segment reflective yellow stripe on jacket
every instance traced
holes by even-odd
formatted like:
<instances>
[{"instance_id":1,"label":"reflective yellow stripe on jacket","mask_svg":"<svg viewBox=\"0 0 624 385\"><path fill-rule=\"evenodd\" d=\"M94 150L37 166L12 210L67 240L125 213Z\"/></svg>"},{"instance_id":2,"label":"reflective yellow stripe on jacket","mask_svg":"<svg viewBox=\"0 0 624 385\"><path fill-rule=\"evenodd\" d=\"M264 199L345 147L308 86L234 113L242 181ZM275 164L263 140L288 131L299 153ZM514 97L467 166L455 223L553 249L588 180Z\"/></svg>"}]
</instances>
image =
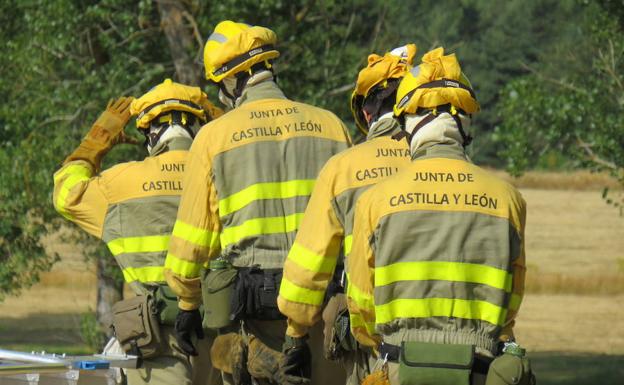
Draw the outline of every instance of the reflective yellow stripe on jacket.
<instances>
[{"instance_id":1,"label":"reflective yellow stripe on jacket","mask_svg":"<svg viewBox=\"0 0 624 385\"><path fill-rule=\"evenodd\" d=\"M92 168L85 162L75 162L66 166L54 175L55 191L55 195L54 202L56 210L68 220L72 220L72 216L67 209L67 201L71 190L80 183L88 181L93 174ZM61 186L58 190L56 186Z\"/></svg>"},{"instance_id":2,"label":"reflective yellow stripe on jacket","mask_svg":"<svg viewBox=\"0 0 624 385\"><path fill-rule=\"evenodd\" d=\"M315 181L313 178L308 180L293 180L282 182L271 182L254 184L226 198L219 200L219 212L221 216L227 215L244 207L254 201L268 199L282 199L300 196L306 196L310 195L313 189Z\"/></svg>"}]
</instances>

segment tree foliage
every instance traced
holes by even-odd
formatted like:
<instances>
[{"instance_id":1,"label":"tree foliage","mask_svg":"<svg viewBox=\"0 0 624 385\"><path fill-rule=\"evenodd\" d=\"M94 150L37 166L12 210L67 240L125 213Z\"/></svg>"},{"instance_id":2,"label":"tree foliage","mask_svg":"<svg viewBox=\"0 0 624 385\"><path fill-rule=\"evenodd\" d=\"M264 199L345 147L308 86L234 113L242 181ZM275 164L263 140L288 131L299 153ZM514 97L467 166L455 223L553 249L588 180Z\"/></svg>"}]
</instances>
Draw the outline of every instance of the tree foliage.
<instances>
[{"instance_id":1,"label":"tree foliage","mask_svg":"<svg viewBox=\"0 0 624 385\"><path fill-rule=\"evenodd\" d=\"M0 107L0 296L36 281L38 272L47 269L57 258L46 254L40 238L66 222L58 217L51 205L52 175L67 154L72 151L109 98L124 94L138 96L166 77L188 81L195 78L175 71L192 64L202 74L202 44L218 21L229 19L270 27L276 31L281 55L275 66L280 84L291 98L325 107L335 112L353 128L348 102L357 74L370 52L383 53L398 45L415 41L421 54L439 45L456 52L482 103L483 111L475 120L476 139L472 155L479 161L498 162L496 145L506 149L504 156L517 163L523 160L522 145L512 137L522 119L523 108L545 108L550 103L559 125L572 124L578 115L598 125L600 114L613 117L612 128L621 105L601 104L603 100L613 102L598 90L604 85L598 80L586 80L583 72L571 77L574 86L583 88L596 98L595 108L587 108L580 114L562 114L565 105L575 106L581 96L559 89L560 101L542 100L533 107L521 102L530 98L509 96L529 93L535 101L555 85L537 82L531 72L553 61L553 54L560 45L590 48L593 43L577 25L585 9L576 1L536 0L511 0L503 2L484 0L425 0L419 1L339 0L224 0L217 2L193 0L28 0L0 3L0 37L4 48L0 60L0 89L5 101ZM105 160L105 166L143 156L140 148L127 147L114 150ZM596 142L593 137L582 136L594 152L615 148L619 142ZM167 31L173 21L187 32L178 44ZM164 17L169 6L178 6L180 11L171 20ZM216 91L203 80L198 82L216 101ZM621 48L615 36L610 34L615 56ZM490 138L495 125L501 126L494 143ZM571 134L543 134L570 139ZM608 57L607 46L603 44L601 50ZM602 123L598 130L610 129ZM565 63L565 57L554 58Z\"/></svg>"},{"instance_id":2,"label":"tree foliage","mask_svg":"<svg viewBox=\"0 0 624 385\"><path fill-rule=\"evenodd\" d=\"M583 22L582 31L587 35L572 46L561 45L558 51L559 57L534 70L531 75L514 80L504 90L500 107L502 123L496 130L495 138L503 144L501 156L507 160L508 167L515 175L535 166L545 153L556 151L574 162L572 166L608 171L624 184L624 42L622 38L624 8L619 8L619 14L610 8L613 2L605 1L605 8L592 4L586 4L584 9L586 18ZM612 201L617 206L621 203Z\"/></svg>"}]
</instances>

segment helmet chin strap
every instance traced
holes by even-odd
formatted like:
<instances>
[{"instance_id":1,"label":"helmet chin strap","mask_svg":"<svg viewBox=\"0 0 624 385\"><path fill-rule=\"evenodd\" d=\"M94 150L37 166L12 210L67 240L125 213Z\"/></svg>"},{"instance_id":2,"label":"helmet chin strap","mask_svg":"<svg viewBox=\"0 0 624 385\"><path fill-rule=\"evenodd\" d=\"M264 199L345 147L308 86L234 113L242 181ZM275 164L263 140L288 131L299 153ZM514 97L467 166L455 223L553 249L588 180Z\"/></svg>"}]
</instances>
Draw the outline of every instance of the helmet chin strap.
<instances>
[{"instance_id":1,"label":"helmet chin strap","mask_svg":"<svg viewBox=\"0 0 624 385\"><path fill-rule=\"evenodd\" d=\"M462 145L464 148L471 144L473 139L471 135L467 134L464 130L459 112L451 105L446 105L435 108L426 115L409 131L406 128L404 114L401 119L401 126L404 128L400 132L392 136L393 139L398 140L405 138L410 147L414 136L421 128L433 121L443 113L447 113L451 115L456 124L462 139Z\"/></svg>"},{"instance_id":2,"label":"helmet chin strap","mask_svg":"<svg viewBox=\"0 0 624 385\"><path fill-rule=\"evenodd\" d=\"M217 84L219 88L218 96L220 101L229 108L234 108L242 95L244 90L248 86L252 86L268 80L273 80L274 78L272 70L267 67L268 64L264 63L259 63L251 67L250 71L243 71L238 73L233 76L227 77Z\"/></svg>"},{"instance_id":3,"label":"helmet chin strap","mask_svg":"<svg viewBox=\"0 0 624 385\"><path fill-rule=\"evenodd\" d=\"M165 125L160 128L156 128L152 131L146 134L146 147L149 154L153 156L153 152L162 147L161 145L170 141L175 138L187 138L192 139L193 137L187 128L184 127L177 124L170 125Z\"/></svg>"}]
</instances>

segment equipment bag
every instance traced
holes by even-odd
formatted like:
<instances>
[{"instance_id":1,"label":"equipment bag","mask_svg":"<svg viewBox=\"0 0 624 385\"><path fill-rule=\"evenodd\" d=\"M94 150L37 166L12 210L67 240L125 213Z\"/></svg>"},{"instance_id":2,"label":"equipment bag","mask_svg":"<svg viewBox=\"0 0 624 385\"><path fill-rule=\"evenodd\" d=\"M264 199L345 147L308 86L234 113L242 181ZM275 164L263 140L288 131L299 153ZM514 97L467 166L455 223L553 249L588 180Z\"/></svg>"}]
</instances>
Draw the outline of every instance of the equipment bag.
<instances>
[{"instance_id":1,"label":"equipment bag","mask_svg":"<svg viewBox=\"0 0 624 385\"><path fill-rule=\"evenodd\" d=\"M176 318L179 312L178 300L176 295L168 285L159 285L154 291L154 295L156 302L159 316L158 318L161 325L174 326Z\"/></svg>"},{"instance_id":2,"label":"equipment bag","mask_svg":"<svg viewBox=\"0 0 624 385\"><path fill-rule=\"evenodd\" d=\"M512 351L506 351L501 355L495 358L490 365L486 381L486 385L536 385L536 380L531 368L530 362L524 353L524 349L519 349Z\"/></svg>"},{"instance_id":3,"label":"equipment bag","mask_svg":"<svg viewBox=\"0 0 624 385\"><path fill-rule=\"evenodd\" d=\"M323 310L322 316L324 323L324 354L326 359L331 360L336 360L343 356L346 352L355 351L357 344L350 330L349 313L347 307L347 303L345 294L339 293L331 297Z\"/></svg>"},{"instance_id":4,"label":"equipment bag","mask_svg":"<svg viewBox=\"0 0 624 385\"><path fill-rule=\"evenodd\" d=\"M282 277L282 269L261 269L257 267L239 268L232 296L231 305L232 312L230 318L232 320L248 319L265 320L280 320L286 317L280 313L277 304L277 299Z\"/></svg>"},{"instance_id":5,"label":"equipment bag","mask_svg":"<svg viewBox=\"0 0 624 385\"><path fill-rule=\"evenodd\" d=\"M114 332L122 347L125 352L131 354L136 355L142 358L150 358L158 355L161 350L161 340L158 316L158 309L155 298L150 294L135 297L126 300L120 301L113 305L113 324Z\"/></svg>"},{"instance_id":6,"label":"equipment bag","mask_svg":"<svg viewBox=\"0 0 624 385\"><path fill-rule=\"evenodd\" d=\"M211 262L210 270L204 270L202 274L202 292L204 313L202 327L210 329L219 329L229 325L230 323L231 303L231 299L237 274L237 270L232 266L221 261L214 261L215 263ZM221 262L217 266L216 262Z\"/></svg>"},{"instance_id":7,"label":"equipment bag","mask_svg":"<svg viewBox=\"0 0 624 385\"><path fill-rule=\"evenodd\" d=\"M413 342L402 342L399 364L399 381L401 385L433 384L438 385L469 385L471 371L473 364L475 349L473 345L460 345Z\"/></svg>"}]
</instances>

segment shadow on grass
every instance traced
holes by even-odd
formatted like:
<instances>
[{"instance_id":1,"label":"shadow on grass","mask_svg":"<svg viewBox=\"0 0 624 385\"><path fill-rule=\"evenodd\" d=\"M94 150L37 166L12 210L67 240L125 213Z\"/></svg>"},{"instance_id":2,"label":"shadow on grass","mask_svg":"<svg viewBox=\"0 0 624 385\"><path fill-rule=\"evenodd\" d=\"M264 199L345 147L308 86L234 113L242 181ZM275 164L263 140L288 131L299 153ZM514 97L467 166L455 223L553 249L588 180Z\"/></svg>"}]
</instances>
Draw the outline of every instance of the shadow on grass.
<instances>
[{"instance_id":1,"label":"shadow on grass","mask_svg":"<svg viewBox=\"0 0 624 385\"><path fill-rule=\"evenodd\" d=\"M83 341L80 334L80 313L67 313L65 314L37 314L24 318L7 318L0 314L0 348L21 351L41 351L72 354L86 354L93 353ZM539 385L600 385L623 384L624 374L624 355L606 355L583 353L549 352L529 353Z\"/></svg>"},{"instance_id":2,"label":"shadow on grass","mask_svg":"<svg viewBox=\"0 0 624 385\"><path fill-rule=\"evenodd\" d=\"M538 353L530 353L531 362L537 377L537 384L542 385L587 385L585 384L598 385L623 384L624 374L624 355L607 355L583 353L549 352L540 352Z\"/></svg>"},{"instance_id":3,"label":"shadow on grass","mask_svg":"<svg viewBox=\"0 0 624 385\"><path fill-rule=\"evenodd\" d=\"M34 314L24 318L7 318L0 316L0 348L5 349L23 351L43 351L54 353L81 354L91 353L90 349L83 341L80 334L80 313L63 313L61 314Z\"/></svg>"}]
</instances>

